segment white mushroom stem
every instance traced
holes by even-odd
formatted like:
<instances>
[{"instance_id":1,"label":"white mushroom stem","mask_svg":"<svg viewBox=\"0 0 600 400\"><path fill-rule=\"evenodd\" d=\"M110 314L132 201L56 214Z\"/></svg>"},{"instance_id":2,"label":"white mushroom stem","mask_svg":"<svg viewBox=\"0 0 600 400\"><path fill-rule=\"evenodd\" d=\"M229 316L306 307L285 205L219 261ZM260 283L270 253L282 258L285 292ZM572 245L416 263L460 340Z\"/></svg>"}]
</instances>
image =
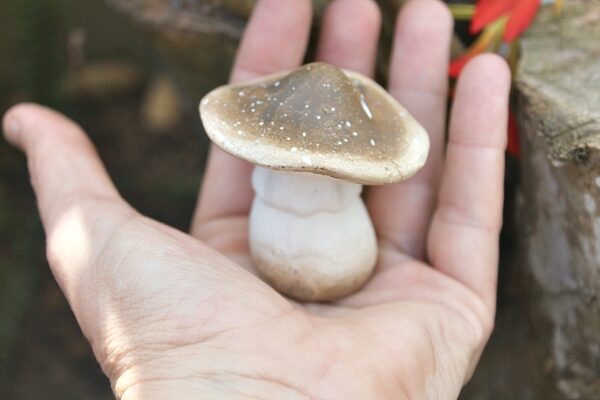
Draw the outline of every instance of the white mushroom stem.
<instances>
[{"instance_id":1,"label":"white mushroom stem","mask_svg":"<svg viewBox=\"0 0 600 400\"><path fill-rule=\"evenodd\" d=\"M250 216L249 241L252 257L255 265L268 282L281 292L297 299L311 301L331 300L351 293L364 284L371 274L377 258L377 246L375 234L370 218L360 195L362 185L312 173L286 172L257 167L253 171L252 183L256 194Z\"/></svg>"}]
</instances>

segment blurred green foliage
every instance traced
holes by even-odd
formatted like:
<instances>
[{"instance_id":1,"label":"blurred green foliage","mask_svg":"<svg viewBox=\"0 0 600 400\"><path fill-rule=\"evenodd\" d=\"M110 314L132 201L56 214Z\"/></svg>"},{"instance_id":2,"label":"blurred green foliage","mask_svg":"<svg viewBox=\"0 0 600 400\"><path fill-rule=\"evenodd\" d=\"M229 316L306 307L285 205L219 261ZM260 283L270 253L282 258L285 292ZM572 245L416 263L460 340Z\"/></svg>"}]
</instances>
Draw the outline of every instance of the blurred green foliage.
<instances>
[{"instance_id":1,"label":"blurred green foliage","mask_svg":"<svg viewBox=\"0 0 600 400\"><path fill-rule=\"evenodd\" d=\"M14 3L12 10L14 14L13 22L16 34L16 48L14 62L18 69L18 78L19 86L28 99L50 105L56 104L59 97L59 85L61 72L63 71L64 53L61 48L61 10L64 2L56 0L8 0Z\"/></svg>"},{"instance_id":2,"label":"blurred green foliage","mask_svg":"<svg viewBox=\"0 0 600 400\"><path fill-rule=\"evenodd\" d=\"M14 341L18 337L19 325L24 314L33 299L40 272L40 260L42 255L33 251L34 248L42 248L42 238L40 234L40 225L37 219L37 214L32 212L33 204L17 204L8 198L6 184L2 179L0 183L0 198L5 200L0 208L0 237L2 241L0 248L0 257L2 261L0 268L0 397L2 397L2 390L10 378L10 365L15 354ZM5 148L0 150L0 155L4 156Z\"/></svg>"},{"instance_id":3,"label":"blurred green foliage","mask_svg":"<svg viewBox=\"0 0 600 400\"><path fill-rule=\"evenodd\" d=\"M0 147L0 254L0 398L4 398L2 392L11 376L11 362L14 355L14 343L19 333L19 325L34 296L39 279L43 254L35 250L43 248L39 219L31 194L23 157L10 148L3 140ZM62 2L51 0L3 0L0 5L0 111L4 110L14 101L24 99L56 106L59 98L59 85L64 65L64 53L60 48Z\"/></svg>"}]
</instances>

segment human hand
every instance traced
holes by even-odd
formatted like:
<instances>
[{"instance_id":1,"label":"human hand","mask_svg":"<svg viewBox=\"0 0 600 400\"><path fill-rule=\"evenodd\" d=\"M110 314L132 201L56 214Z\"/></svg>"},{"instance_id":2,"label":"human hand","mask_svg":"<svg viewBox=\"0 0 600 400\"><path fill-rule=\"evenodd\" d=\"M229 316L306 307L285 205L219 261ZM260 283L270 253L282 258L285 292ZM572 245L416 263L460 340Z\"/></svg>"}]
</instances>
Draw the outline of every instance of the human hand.
<instances>
[{"instance_id":1,"label":"human hand","mask_svg":"<svg viewBox=\"0 0 600 400\"><path fill-rule=\"evenodd\" d=\"M425 0L408 3L397 22L390 74L390 91L429 131L432 146L428 163L418 175L400 184L370 189L367 202L379 238L380 252L376 274L360 292L332 304L299 304L283 298L255 276L247 253L247 216L252 196L249 165L213 148L190 236L140 215L122 199L108 177L90 141L76 125L54 112L35 105L18 105L5 115L4 128L7 139L26 153L47 239L47 255L52 269L117 396L122 399L211 398L456 399L463 384L469 378L493 326L509 79L506 65L494 56L481 56L466 67L456 90L447 148L444 135L451 17L440 1ZM239 81L299 65L305 50L311 17L310 0L260 0L239 50L232 78ZM368 75L373 72L380 15L370 0L336 0L326 14L317 58Z\"/></svg>"}]
</instances>

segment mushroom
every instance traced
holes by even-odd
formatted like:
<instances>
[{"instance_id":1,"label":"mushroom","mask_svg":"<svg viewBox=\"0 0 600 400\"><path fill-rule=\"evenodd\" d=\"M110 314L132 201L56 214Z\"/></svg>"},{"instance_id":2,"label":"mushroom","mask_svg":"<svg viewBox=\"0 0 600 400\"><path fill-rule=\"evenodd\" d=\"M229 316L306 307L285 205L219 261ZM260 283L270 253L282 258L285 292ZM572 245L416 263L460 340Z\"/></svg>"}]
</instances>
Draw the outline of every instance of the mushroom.
<instances>
[{"instance_id":1,"label":"mushroom","mask_svg":"<svg viewBox=\"0 0 600 400\"><path fill-rule=\"evenodd\" d=\"M364 285L371 275L377 260L377 241L373 226L361 197L362 186L394 183L412 176L426 162L429 146L428 134L404 108L373 80L354 72L344 71L324 63L312 63L290 72L276 74L248 83L223 86L212 91L202 99L200 106L201 119L210 139L224 151L255 164L252 181L255 196L249 218L249 246L254 265L266 281L283 294L302 301L330 301L350 294Z\"/></svg>"}]
</instances>

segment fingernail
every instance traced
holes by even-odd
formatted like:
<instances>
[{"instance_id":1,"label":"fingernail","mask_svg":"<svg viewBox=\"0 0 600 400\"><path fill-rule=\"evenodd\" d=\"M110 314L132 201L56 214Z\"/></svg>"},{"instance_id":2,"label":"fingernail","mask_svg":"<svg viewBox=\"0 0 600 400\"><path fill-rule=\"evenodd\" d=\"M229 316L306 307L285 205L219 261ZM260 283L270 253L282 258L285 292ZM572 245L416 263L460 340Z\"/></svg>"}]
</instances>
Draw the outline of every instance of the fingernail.
<instances>
[{"instance_id":1,"label":"fingernail","mask_svg":"<svg viewBox=\"0 0 600 400\"><path fill-rule=\"evenodd\" d=\"M13 115L9 115L6 120L4 126L4 131L6 139L10 142L14 144L18 140L21 130L21 125L19 119Z\"/></svg>"}]
</instances>

